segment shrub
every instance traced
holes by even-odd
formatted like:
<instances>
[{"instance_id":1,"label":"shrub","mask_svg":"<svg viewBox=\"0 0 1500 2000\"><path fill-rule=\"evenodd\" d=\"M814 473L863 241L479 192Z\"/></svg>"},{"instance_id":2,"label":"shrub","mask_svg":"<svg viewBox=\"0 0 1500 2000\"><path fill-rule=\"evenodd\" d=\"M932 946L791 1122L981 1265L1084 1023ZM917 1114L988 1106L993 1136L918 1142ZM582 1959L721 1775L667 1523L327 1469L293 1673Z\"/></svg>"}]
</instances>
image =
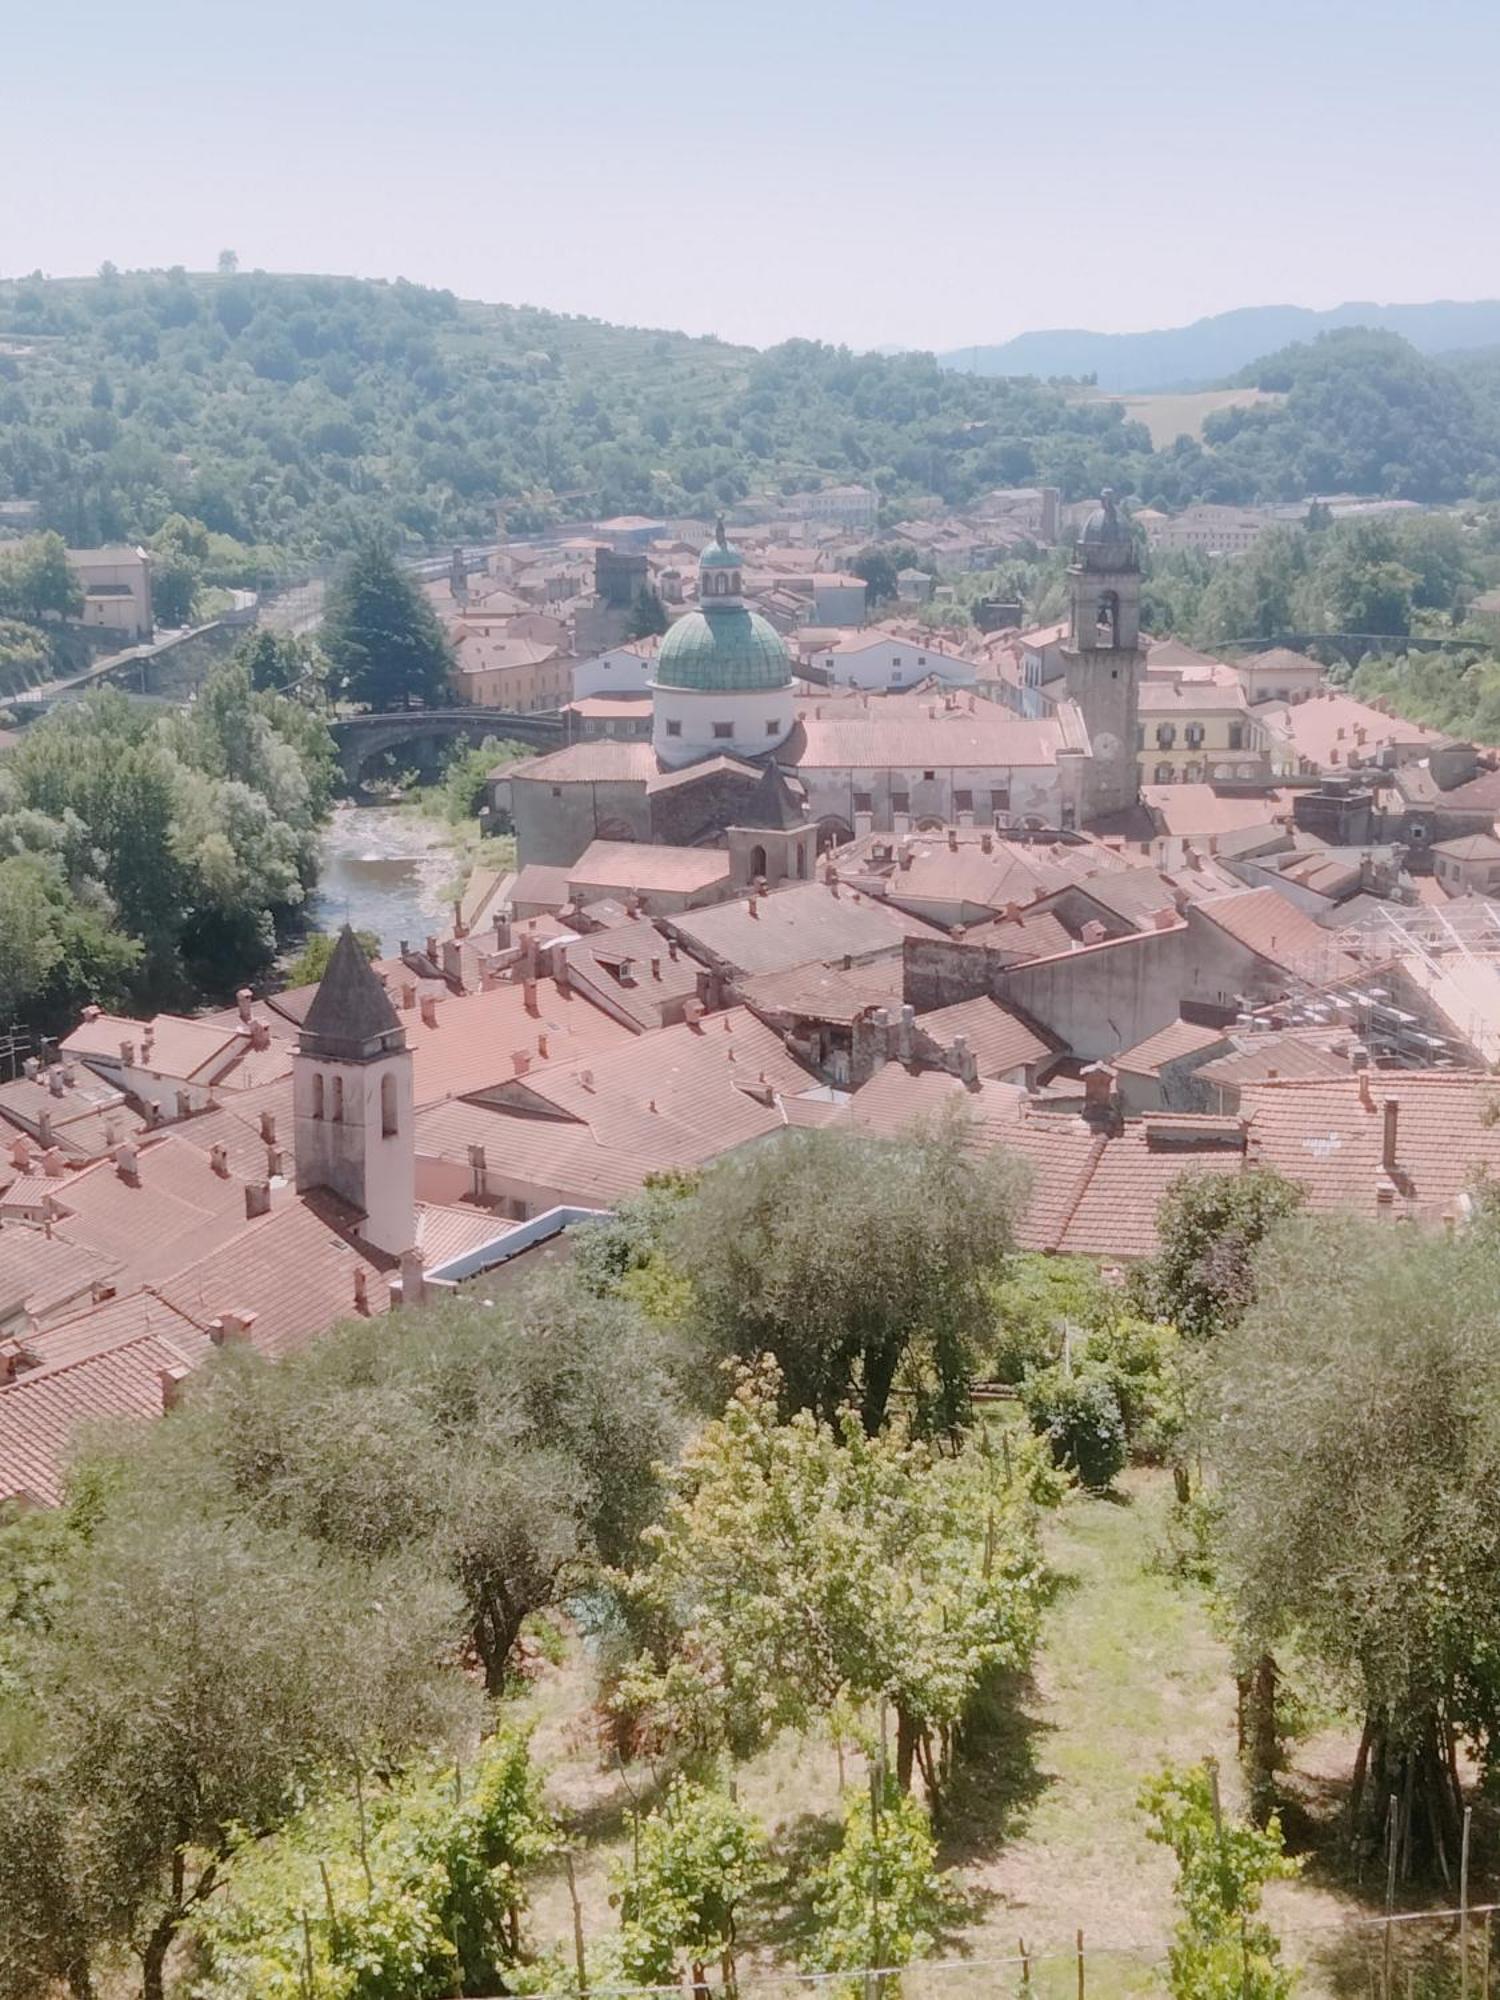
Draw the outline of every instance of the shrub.
<instances>
[{"instance_id":1,"label":"shrub","mask_svg":"<svg viewBox=\"0 0 1500 2000\"><path fill-rule=\"evenodd\" d=\"M1110 1371L1088 1362L1078 1369L1061 1365L1027 1374L1020 1395L1033 1430L1046 1438L1056 1462L1076 1472L1081 1484L1093 1490L1105 1490L1126 1462L1126 1426Z\"/></svg>"}]
</instances>

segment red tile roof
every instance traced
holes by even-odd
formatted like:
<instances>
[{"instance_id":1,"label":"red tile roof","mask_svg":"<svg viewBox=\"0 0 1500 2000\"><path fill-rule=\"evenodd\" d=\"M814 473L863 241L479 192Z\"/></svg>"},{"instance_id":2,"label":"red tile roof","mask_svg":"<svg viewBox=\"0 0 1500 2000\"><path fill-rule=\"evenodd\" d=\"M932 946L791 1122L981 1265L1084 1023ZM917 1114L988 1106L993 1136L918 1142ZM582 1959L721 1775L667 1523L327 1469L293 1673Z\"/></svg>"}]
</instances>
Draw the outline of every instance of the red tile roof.
<instances>
[{"instance_id":1,"label":"red tile roof","mask_svg":"<svg viewBox=\"0 0 1500 2000\"><path fill-rule=\"evenodd\" d=\"M920 1014L917 1018L918 1027L945 1048L951 1049L958 1036L966 1039L970 1052L976 1057L980 1075L994 1078L1042 1061L1056 1052L1056 1044L1017 1014L990 997L981 997Z\"/></svg>"},{"instance_id":2,"label":"red tile roof","mask_svg":"<svg viewBox=\"0 0 1500 2000\"><path fill-rule=\"evenodd\" d=\"M650 843L594 841L565 872L570 886L576 886L587 900L602 891L620 887L624 890L694 892L728 881L731 871L730 857L725 849L682 847Z\"/></svg>"},{"instance_id":3,"label":"red tile roof","mask_svg":"<svg viewBox=\"0 0 1500 2000\"><path fill-rule=\"evenodd\" d=\"M121 1267L121 1291L154 1281L192 1255L224 1243L245 1224L245 1183L232 1173L216 1173L204 1152L170 1132L137 1149L138 1185L121 1178L114 1161L104 1160L68 1178L61 1200L65 1212L55 1224L55 1234L96 1251Z\"/></svg>"},{"instance_id":4,"label":"red tile roof","mask_svg":"<svg viewBox=\"0 0 1500 2000\"><path fill-rule=\"evenodd\" d=\"M502 1083L516 1074L518 1054L526 1067L608 1050L631 1038L631 1030L599 1009L579 992L560 992L553 979L537 979L535 1013L528 1011L524 983L500 985L488 992L450 997L437 1002L435 1027L427 1026L418 1008L401 1009L399 1017L414 1057L414 1102L419 1108L449 1097L470 1094Z\"/></svg>"},{"instance_id":5,"label":"red tile roof","mask_svg":"<svg viewBox=\"0 0 1500 2000\"><path fill-rule=\"evenodd\" d=\"M1209 1027L1180 1018L1111 1059L1113 1067L1152 1077L1165 1065L1211 1048L1229 1046L1224 1029Z\"/></svg>"},{"instance_id":6,"label":"red tile roof","mask_svg":"<svg viewBox=\"0 0 1500 2000\"><path fill-rule=\"evenodd\" d=\"M861 960L900 951L904 938L940 936L932 926L877 899L821 882L787 886L755 899L754 915L748 898L662 917L663 926L704 958L752 976L813 963L829 963L846 955Z\"/></svg>"},{"instance_id":7,"label":"red tile roof","mask_svg":"<svg viewBox=\"0 0 1500 2000\"><path fill-rule=\"evenodd\" d=\"M1193 904L1191 921L1209 923L1270 964L1301 977L1322 983L1358 969L1356 959L1332 945L1328 931L1273 888L1258 888Z\"/></svg>"},{"instance_id":8,"label":"red tile roof","mask_svg":"<svg viewBox=\"0 0 1500 2000\"><path fill-rule=\"evenodd\" d=\"M173 1343L149 1333L74 1361L25 1373L0 1390L0 1497L26 1495L43 1504L55 1504L62 1499L64 1469L82 1426L110 1424L159 1416L164 1408L162 1373L185 1374L191 1362Z\"/></svg>"}]
</instances>

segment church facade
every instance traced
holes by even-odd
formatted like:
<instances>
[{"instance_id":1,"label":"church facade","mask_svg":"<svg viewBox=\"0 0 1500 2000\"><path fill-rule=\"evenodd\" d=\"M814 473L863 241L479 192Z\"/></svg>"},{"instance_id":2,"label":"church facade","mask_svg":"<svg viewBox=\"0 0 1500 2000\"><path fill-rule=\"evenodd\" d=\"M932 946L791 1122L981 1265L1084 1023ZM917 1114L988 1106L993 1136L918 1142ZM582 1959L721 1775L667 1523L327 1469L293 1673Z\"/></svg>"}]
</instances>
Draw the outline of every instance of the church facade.
<instances>
[{"instance_id":1,"label":"church facade","mask_svg":"<svg viewBox=\"0 0 1500 2000\"><path fill-rule=\"evenodd\" d=\"M722 846L729 826L791 832L813 826L819 848L874 830L901 832L945 824L1009 822L1068 828L1135 801L1140 567L1123 518L1109 495L1083 531L1069 576L1070 622L1064 657L1066 695L1042 716L1023 716L993 702L962 695L826 701L798 688L781 635L743 602L743 561L720 527L700 556L698 608L675 622L660 644L651 681L653 718L651 742L592 740L500 769L491 784L492 803L510 812L522 864L570 865L593 840Z\"/></svg>"}]
</instances>

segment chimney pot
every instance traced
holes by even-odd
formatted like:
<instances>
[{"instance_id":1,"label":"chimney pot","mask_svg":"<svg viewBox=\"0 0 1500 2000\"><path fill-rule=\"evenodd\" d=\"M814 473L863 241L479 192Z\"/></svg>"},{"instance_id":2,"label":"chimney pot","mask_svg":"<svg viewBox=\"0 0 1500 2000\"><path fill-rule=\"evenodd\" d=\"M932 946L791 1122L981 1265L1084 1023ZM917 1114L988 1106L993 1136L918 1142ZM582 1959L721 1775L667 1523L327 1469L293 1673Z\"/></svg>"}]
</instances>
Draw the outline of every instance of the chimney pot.
<instances>
[{"instance_id":1,"label":"chimney pot","mask_svg":"<svg viewBox=\"0 0 1500 2000\"><path fill-rule=\"evenodd\" d=\"M268 1180L246 1184L244 1195L245 1212L247 1220L268 1213L271 1200L271 1191Z\"/></svg>"},{"instance_id":2,"label":"chimney pot","mask_svg":"<svg viewBox=\"0 0 1500 2000\"><path fill-rule=\"evenodd\" d=\"M249 1024L252 1018L253 992L248 988L240 988L236 994L236 1001L239 1018L242 1023Z\"/></svg>"},{"instance_id":3,"label":"chimney pot","mask_svg":"<svg viewBox=\"0 0 1500 2000\"><path fill-rule=\"evenodd\" d=\"M438 1024L437 1014L438 1004L437 996L432 994L422 994L420 1001L420 1014L423 1024L430 1029L435 1029Z\"/></svg>"},{"instance_id":4,"label":"chimney pot","mask_svg":"<svg viewBox=\"0 0 1500 2000\"><path fill-rule=\"evenodd\" d=\"M524 1007L526 1011L534 1016L538 1013L538 991L536 979L528 977L523 982Z\"/></svg>"},{"instance_id":5,"label":"chimney pot","mask_svg":"<svg viewBox=\"0 0 1500 2000\"><path fill-rule=\"evenodd\" d=\"M262 1142L268 1146L274 1146L276 1139L276 1118L274 1112L263 1108L259 1118L259 1129Z\"/></svg>"},{"instance_id":6,"label":"chimney pot","mask_svg":"<svg viewBox=\"0 0 1500 2000\"><path fill-rule=\"evenodd\" d=\"M220 1177L227 1177L229 1172L229 1162L227 1148L223 1143L215 1143L210 1150L210 1164L213 1172Z\"/></svg>"},{"instance_id":7,"label":"chimney pot","mask_svg":"<svg viewBox=\"0 0 1500 2000\"><path fill-rule=\"evenodd\" d=\"M66 1172L66 1163L61 1149L54 1145L50 1145L43 1156L42 1164L44 1173L48 1178L57 1179L62 1178Z\"/></svg>"},{"instance_id":8,"label":"chimney pot","mask_svg":"<svg viewBox=\"0 0 1500 2000\"><path fill-rule=\"evenodd\" d=\"M353 1295L355 1312L366 1314L369 1309L368 1284L368 1274L364 1264L356 1264L353 1274Z\"/></svg>"},{"instance_id":9,"label":"chimney pot","mask_svg":"<svg viewBox=\"0 0 1500 2000\"><path fill-rule=\"evenodd\" d=\"M60 1097L64 1095L65 1081L63 1073L60 1067L54 1066L48 1072L48 1086L50 1093L54 1096Z\"/></svg>"},{"instance_id":10,"label":"chimney pot","mask_svg":"<svg viewBox=\"0 0 1500 2000\"><path fill-rule=\"evenodd\" d=\"M183 1386L189 1371L185 1364L159 1370L159 1378L163 1413L169 1412L180 1403Z\"/></svg>"},{"instance_id":11,"label":"chimney pot","mask_svg":"<svg viewBox=\"0 0 1500 2000\"><path fill-rule=\"evenodd\" d=\"M420 1249L412 1248L401 1254L400 1262L401 1303L408 1307L422 1304L425 1298L424 1259Z\"/></svg>"},{"instance_id":12,"label":"chimney pot","mask_svg":"<svg viewBox=\"0 0 1500 2000\"><path fill-rule=\"evenodd\" d=\"M192 1099L191 1092L186 1089L178 1089L175 1093L174 1100L177 1119L186 1119L192 1114Z\"/></svg>"},{"instance_id":13,"label":"chimney pot","mask_svg":"<svg viewBox=\"0 0 1500 2000\"><path fill-rule=\"evenodd\" d=\"M126 1143L117 1147L114 1154L117 1176L127 1184L133 1186L140 1186L139 1157L137 1148L132 1143Z\"/></svg>"}]
</instances>

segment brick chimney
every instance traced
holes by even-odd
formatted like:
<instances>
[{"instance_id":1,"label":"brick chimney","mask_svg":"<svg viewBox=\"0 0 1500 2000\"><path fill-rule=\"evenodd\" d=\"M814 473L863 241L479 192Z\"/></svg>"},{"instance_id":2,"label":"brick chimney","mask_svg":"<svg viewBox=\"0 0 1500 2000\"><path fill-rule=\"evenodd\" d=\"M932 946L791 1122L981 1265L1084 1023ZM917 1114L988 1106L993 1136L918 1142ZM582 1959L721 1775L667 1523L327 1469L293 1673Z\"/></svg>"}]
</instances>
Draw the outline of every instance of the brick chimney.
<instances>
[{"instance_id":1,"label":"brick chimney","mask_svg":"<svg viewBox=\"0 0 1500 2000\"><path fill-rule=\"evenodd\" d=\"M186 1363L159 1370L158 1377L160 1387L161 1405L164 1415L177 1407L181 1399L184 1384L190 1371Z\"/></svg>"},{"instance_id":2,"label":"brick chimney","mask_svg":"<svg viewBox=\"0 0 1500 2000\"><path fill-rule=\"evenodd\" d=\"M177 1119L186 1119L192 1114L192 1097L190 1091L184 1088L176 1090L174 1100Z\"/></svg>"},{"instance_id":3,"label":"brick chimney","mask_svg":"<svg viewBox=\"0 0 1500 2000\"><path fill-rule=\"evenodd\" d=\"M276 1143L277 1130L275 1113L264 1108L259 1114L259 1131L262 1142L269 1147Z\"/></svg>"},{"instance_id":4,"label":"brick chimney","mask_svg":"<svg viewBox=\"0 0 1500 2000\"><path fill-rule=\"evenodd\" d=\"M53 1066L47 1073L48 1089L53 1096L60 1097L64 1096L65 1084L63 1072L60 1066Z\"/></svg>"},{"instance_id":5,"label":"brick chimney","mask_svg":"<svg viewBox=\"0 0 1500 2000\"><path fill-rule=\"evenodd\" d=\"M1382 1137L1382 1168L1387 1175L1394 1175L1396 1171L1399 1100L1394 1096L1386 1096L1382 1103L1383 1120Z\"/></svg>"},{"instance_id":6,"label":"brick chimney","mask_svg":"<svg viewBox=\"0 0 1500 2000\"><path fill-rule=\"evenodd\" d=\"M533 1016L537 1015L539 1011L538 1000L538 985L535 977L528 977L523 980L523 1002L525 1011Z\"/></svg>"},{"instance_id":7,"label":"brick chimney","mask_svg":"<svg viewBox=\"0 0 1500 2000\"><path fill-rule=\"evenodd\" d=\"M420 999L420 1015L423 1025L431 1029L438 1027L438 996L431 994L423 994Z\"/></svg>"},{"instance_id":8,"label":"brick chimney","mask_svg":"<svg viewBox=\"0 0 1500 2000\"><path fill-rule=\"evenodd\" d=\"M126 1143L116 1147L114 1156L117 1176L129 1186L140 1187L139 1157L138 1150L134 1144Z\"/></svg>"},{"instance_id":9,"label":"brick chimney","mask_svg":"<svg viewBox=\"0 0 1500 2000\"><path fill-rule=\"evenodd\" d=\"M239 1020L247 1026L251 1023L253 996L252 990L248 988L239 988L236 993L236 1002Z\"/></svg>"},{"instance_id":10,"label":"brick chimney","mask_svg":"<svg viewBox=\"0 0 1500 2000\"><path fill-rule=\"evenodd\" d=\"M210 1164L213 1172L221 1178L229 1177L229 1161L227 1147L221 1143L216 1143L210 1149Z\"/></svg>"},{"instance_id":11,"label":"brick chimney","mask_svg":"<svg viewBox=\"0 0 1500 2000\"><path fill-rule=\"evenodd\" d=\"M233 1342L247 1339L258 1315L241 1309L223 1311L209 1323L210 1336L216 1345L225 1345Z\"/></svg>"},{"instance_id":12,"label":"brick chimney","mask_svg":"<svg viewBox=\"0 0 1500 2000\"><path fill-rule=\"evenodd\" d=\"M52 1148L54 1137L50 1111L42 1110L37 1115L36 1124L39 1143L45 1148Z\"/></svg>"},{"instance_id":13,"label":"brick chimney","mask_svg":"<svg viewBox=\"0 0 1500 2000\"><path fill-rule=\"evenodd\" d=\"M45 1176L52 1179L59 1179L64 1177L67 1171L66 1162L61 1149L54 1145L48 1147L42 1157L42 1166Z\"/></svg>"},{"instance_id":14,"label":"brick chimney","mask_svg":"<svg viewBox=\"0 0 1500 2000\"><path fill-rule=\"evenodd\" d=\"M1121 1121L1121 1115L1116 1072L1112 1066L1103 1062L1094 1062L1083 1069L1082 1076L1085 1094L1084 1117L1094 1127L1117 1128Z\"/></svg>"},{"instance_id":15,"label":"brick chimney","mask_svg":"<svg viewBox=\"0 0 1500 2000\"><path fill-rule=\"evenodd\" d=\"M271 1189L268 1181L246 1183L244 1191L245 1214L247 1219L253 1219L269 1212L271 1201Z\"/></svg>"},{"instance_id":16,"label":"brick chimney","mask_svg":"<svg viewBox=\"0 0 1500 2000\"><path fill-rule=\"evenodd\" d=\"M361 1263L355 1266L353 1273L353 1303L355 1312L362 1315L367 1315L369 1310L368 1273L366 1267Z\"/></svg>"}]
</instances>

